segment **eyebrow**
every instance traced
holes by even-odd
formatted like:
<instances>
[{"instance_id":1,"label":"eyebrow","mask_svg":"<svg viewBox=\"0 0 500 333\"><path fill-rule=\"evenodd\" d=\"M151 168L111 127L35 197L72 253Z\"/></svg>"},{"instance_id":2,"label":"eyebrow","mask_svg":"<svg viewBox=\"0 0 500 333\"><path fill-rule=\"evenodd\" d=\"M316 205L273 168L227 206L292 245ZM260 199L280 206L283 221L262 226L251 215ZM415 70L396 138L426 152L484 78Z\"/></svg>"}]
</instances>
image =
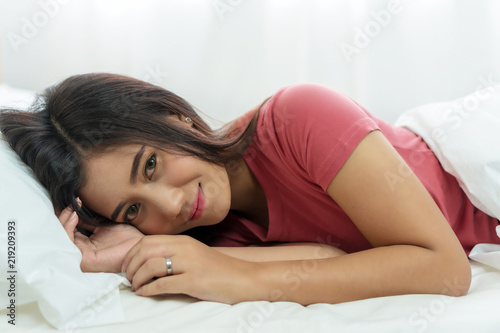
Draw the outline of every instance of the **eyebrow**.
<instances>
[{"instance_id":1,"label":"eyebrow","mask_svg":"<svg viewBox=\"0 0 500 333\"><path fill-rule=\"evenodd\" d=\"M131 169L130 180L130 184L135 184L137 176L139 163L145 151L145 146L143 145L139 150L134 157ZM118 216L125 205L127 201L123 201L118 204L118 205L113 212L111 216L111 220L115 223Z\"/></svg>"},{"instance_id":2,"label":"eyebrow","mask_svg":"<svg viewBox=\"0 0 500 333\"><path fill-rule=\"evenodd\" d=\"M130 178L130 182L131 184L135 184L138 171L138 169L137 171L141 159L143 155L145 150L145 146L143 145L139 150L135 156L133 161L131 171Z\"/></svg>"},{"instance_id":3,"label":"eyebrow","mask_svg":"<svg viewBox=\"0 0 500 333\"><path fill-rule=\"evenodd\" d=\"M116 220L119 214L125 205L126 203L126 201L122 201L116 208L113 212L111 216L111 220L114 222L116 222Z\"/></svg>"}]
</instances>

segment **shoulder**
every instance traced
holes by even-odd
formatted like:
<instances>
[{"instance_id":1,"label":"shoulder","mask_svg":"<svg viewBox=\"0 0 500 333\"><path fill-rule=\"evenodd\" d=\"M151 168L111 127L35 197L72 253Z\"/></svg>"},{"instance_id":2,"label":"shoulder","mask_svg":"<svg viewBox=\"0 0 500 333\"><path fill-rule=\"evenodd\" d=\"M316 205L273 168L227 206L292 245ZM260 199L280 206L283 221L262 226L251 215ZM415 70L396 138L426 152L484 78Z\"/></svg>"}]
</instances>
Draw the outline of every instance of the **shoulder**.
<instances>
[{"instance_id":1,"label":"shoulder","mask_svg":"<svg viewBox=\"0 0 500 333\"><path fill-rule=\"evenodd\" d=\"M284 132L292 132L295 136L300 132L306 135L308 132L317 130L330 132L332 130L339 134L358 126L362 123L369 123L374 126L374 120L370 114L353 100L339 91L323 85L312 83L305 83L287 86L281 89L262 107L260 125L267 128L272 128L275 130L284 130Z\"/></svg>"},{"instance_id":2,"label":"shoulder","mask_svg":"<svg viewBox=\"0 0 500 333\"><path fill-rule=\"evenodd\" d=\"M294 122L301 126L308 124L320 124L333 121L337 122L348 121L353 121L360 118L365 118L369 117L366 111L350 98L341 92L326 86L320 84L310 83L304 83L287 86L281 89L269 100L263 113L270 112L275 124L282 123L285 125L292 125Z\"/></svg>"},{"instance_id":3,"label":"shoulder","mask_svg":"<svg viewBox=\"0 0 500 333\"><path fill-rule=\"evenodd\" d=\"M264 105L259 116L259 126L255 140L260 147L272 142L280 154L281 158L294 161L311 176L314 182L321 185L324 189L357 145L369 132L378 129L378 125L369 113L350 98L340 92L325 86L317 84L306 83L289 86L281 89Z\"/></svg>"},{"instance_id":4,"label":"shoulder","mask_svg":"<svg viewBox=\"0 0 500 333\"><path fill-rule=\"evenodd\" d=\"M275 107L286 107L290 109L312 108L317 109L336 107L348 107L355 108L359 107L354 101L344 94L339 91L323 85L314 83L303 83L289 86L282 88L275 96Z\"/></svg>"}]
</instances>

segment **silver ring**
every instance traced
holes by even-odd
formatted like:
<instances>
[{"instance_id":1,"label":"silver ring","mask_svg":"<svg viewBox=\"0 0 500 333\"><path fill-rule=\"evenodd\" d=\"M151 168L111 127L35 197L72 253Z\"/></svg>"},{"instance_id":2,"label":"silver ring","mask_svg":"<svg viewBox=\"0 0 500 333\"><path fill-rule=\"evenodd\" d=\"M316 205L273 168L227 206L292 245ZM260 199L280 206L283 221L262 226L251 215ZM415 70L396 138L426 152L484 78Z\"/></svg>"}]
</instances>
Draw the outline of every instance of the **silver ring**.
<instances>
[{"instance_id":1,"label":"silver ring","mask_svg":"<svg viewBox=\"0 0 500 333\"><path fill-rule=\"evenodd\" d=\"M172 266L172 262L170 257L166 257L165 260L167 272L167 276L172 274L173 272Z\"/></svg>"}]
</instances>

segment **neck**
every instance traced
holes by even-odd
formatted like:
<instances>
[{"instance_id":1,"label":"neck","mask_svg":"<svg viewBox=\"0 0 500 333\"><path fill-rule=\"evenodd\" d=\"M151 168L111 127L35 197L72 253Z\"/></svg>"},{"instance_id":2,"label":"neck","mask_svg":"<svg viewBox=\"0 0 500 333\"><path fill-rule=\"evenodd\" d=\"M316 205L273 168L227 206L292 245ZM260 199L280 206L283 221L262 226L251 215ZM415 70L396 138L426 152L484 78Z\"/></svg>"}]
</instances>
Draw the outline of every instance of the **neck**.
<instances>
[{"instance_id":1,"label":"neck","mask_svg":"<svg viewBox=\"0 0 500 333\"><path fill-rule=\"evenodd\" d=\"M238 212L247 217L255 216L255 212L265 212L267 215L267 201L263 189L243 158L228 164L226 168L229 178L231 193L231 204L230 209L234 211Z\"/></svg>"}]
</instances>

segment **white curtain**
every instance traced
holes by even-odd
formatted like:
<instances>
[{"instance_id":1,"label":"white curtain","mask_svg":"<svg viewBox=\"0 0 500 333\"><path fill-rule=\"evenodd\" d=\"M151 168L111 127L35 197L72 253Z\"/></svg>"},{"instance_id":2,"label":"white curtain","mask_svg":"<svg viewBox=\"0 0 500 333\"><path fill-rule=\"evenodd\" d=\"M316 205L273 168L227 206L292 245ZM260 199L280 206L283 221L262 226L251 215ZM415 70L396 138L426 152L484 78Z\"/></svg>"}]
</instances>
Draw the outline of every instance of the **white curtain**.
<instances>
[{"instance_id":1,"label":"white curtain","mask_svg":"<svg viewBox=\"0 0 500 333\"><path fill-rule=\"evenodd\" d=\"M486 85L500 83L500 2L496 0L195 0L0 0L0 24L3 82L16 87L39 90L72 74L100 71L126 74L158 84L181 95L205 113L222 122L235 118L283 86L300 82L318 82L345 92L377 115L392 122L402 111L420 104L457 98Z\"/></svg>"}]
</instances>

